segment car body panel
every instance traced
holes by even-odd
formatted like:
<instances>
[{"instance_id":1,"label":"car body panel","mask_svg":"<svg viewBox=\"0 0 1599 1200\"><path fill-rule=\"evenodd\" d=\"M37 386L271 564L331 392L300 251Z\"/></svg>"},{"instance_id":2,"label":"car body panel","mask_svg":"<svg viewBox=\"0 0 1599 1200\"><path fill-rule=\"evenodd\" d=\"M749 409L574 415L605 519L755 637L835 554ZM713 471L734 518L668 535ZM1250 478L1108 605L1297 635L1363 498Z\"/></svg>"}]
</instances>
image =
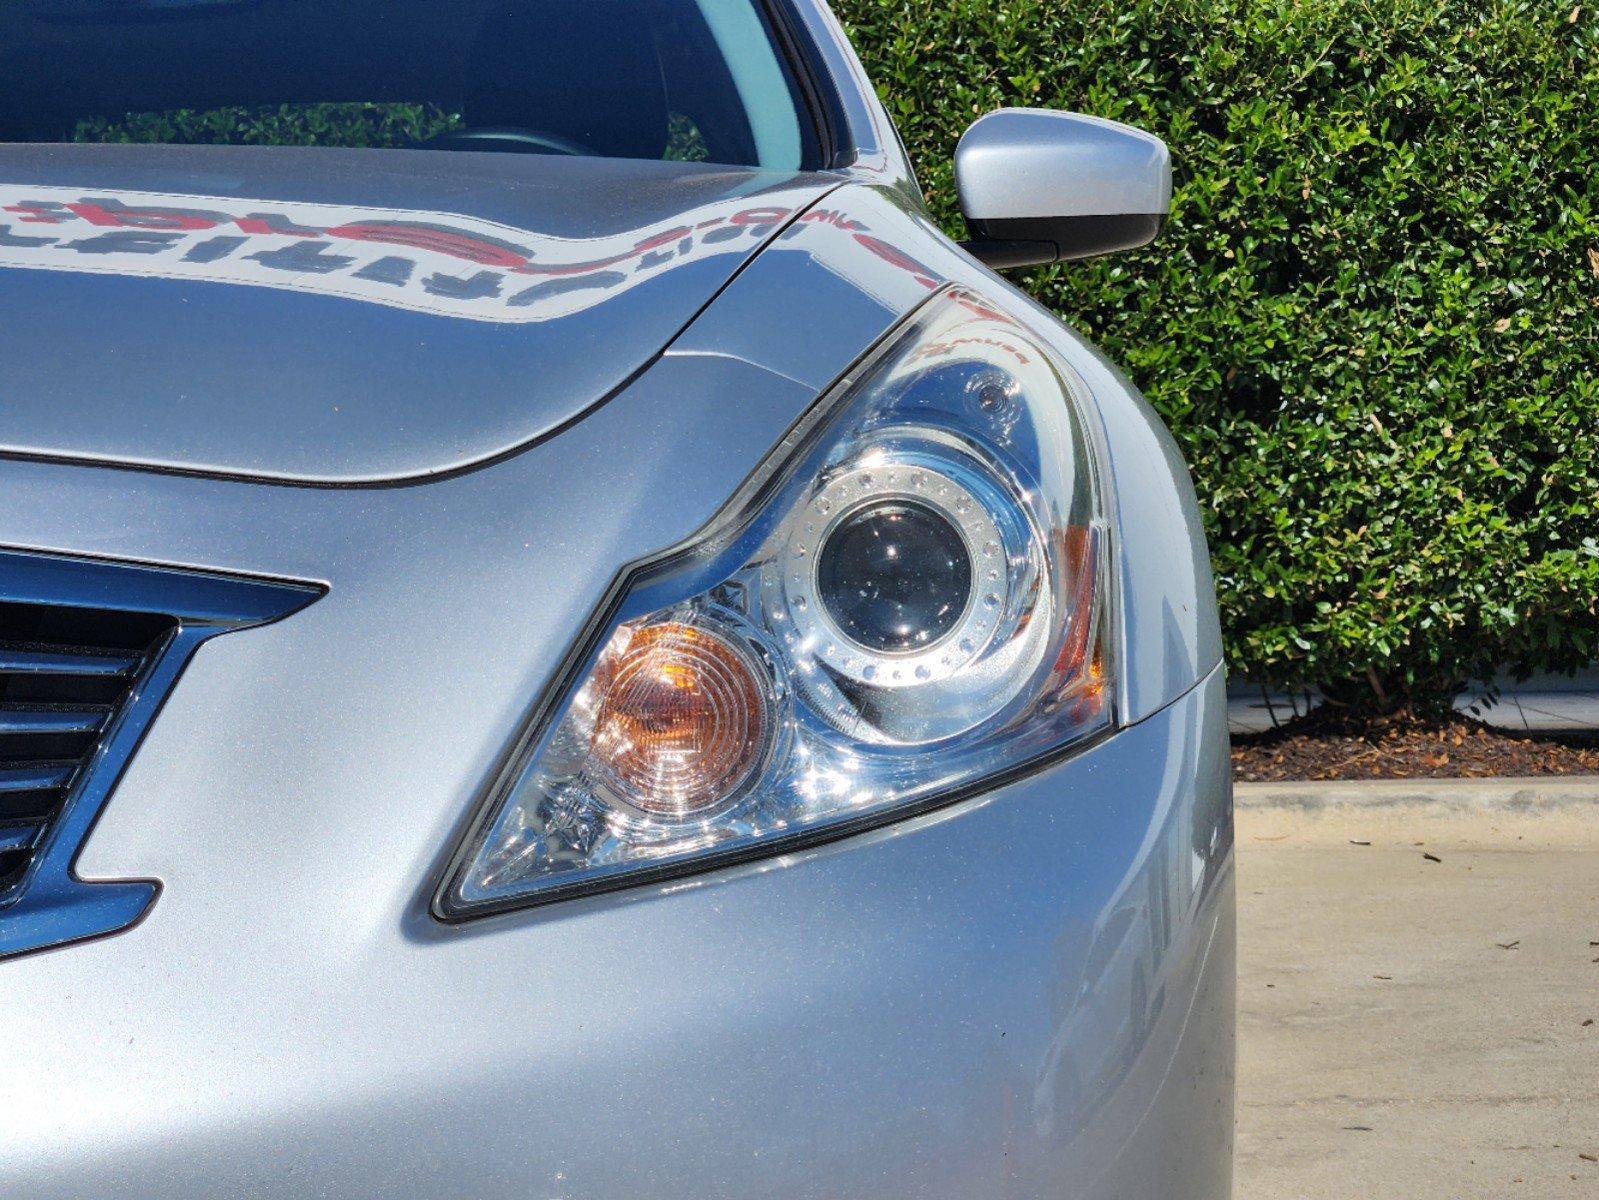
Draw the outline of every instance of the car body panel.
<instances>
[{"instance_id":1,"label":"car body panel","mask_svg":"<svg viewBox=\"0 0 1599 1200\"><path fill-rule=\"evenodd\" d=\"M0 387L8 401L0 453L320 483L390 482L458 470L512 451L584 413L647 364L776 232L839 182L829 175L790 176L677 164L464 153L195 147L0 146Z\"/></svg>"},{"instance_id":2,"label":"car body panel","mask_svg":"<svg viewBox=\"0 0 1599 1200\"><path fill-rule=\"evenodd\" d=\"M105 147L82 172L48 149L0 147L0 181L176 196L298 198L298 204L439 214L562 238L615 237L746 202L787 208L740 252L670 263L601 306L533 322L414 310L389 300L210 278L0 269L0 296L23 321L1 329L0 383L25 422L1 433L0 546L309 583L326 593L293 617L200 646L129 764L76 864L85 880L157 880L163 891L140 925L114 936L0 962L1 1191L24 1200L370 1197L827 1198L881 1193L927 1200L1223 1200L1230 1195L1234 1046L1233 825L1219 631L1197 502L1172 438L1133 387L1086 342L939 232L923 209L891 124L821 0L785 4L839 94L837 171L781 180L696 168L374 152L192 154ZM1117 729L934 812L775 858L452 926L433 918L430 900L486 792L622 571L696 536L841 375L941 288L975 288L1056 348L1095 435L1111 528ZM68 357L62 391L15 384L51 379L43 342ZM31 153L55 173L24 179L10 168ZM355 406L349 429L314 409ZM203 412L217 429L181 428Z\"/></svg>"}]
</instances>

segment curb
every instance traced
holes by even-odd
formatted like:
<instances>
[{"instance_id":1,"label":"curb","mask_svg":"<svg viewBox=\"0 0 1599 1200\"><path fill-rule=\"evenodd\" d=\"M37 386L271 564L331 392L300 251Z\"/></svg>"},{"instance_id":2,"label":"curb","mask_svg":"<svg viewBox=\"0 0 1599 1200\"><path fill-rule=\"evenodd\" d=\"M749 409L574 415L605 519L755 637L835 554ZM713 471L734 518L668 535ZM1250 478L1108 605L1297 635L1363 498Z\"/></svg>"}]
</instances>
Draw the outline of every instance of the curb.
<instances>
[{"instance_id":1,"label":"curb","mask_svg":"<svg viewBox=\"0 0 1599 1200\"><path fill-rule=\"evenodd\" d=\"M1243 810L1282 809L1305 811L1336 809L1413 809L1428 808L1464 812L1501 812L1528 815L1589 809L1599 816L1599 776L1471 779L1429 779L1275 783L1242 783L1235 785L1235 805Z\"/></svg>"}]
</instances>

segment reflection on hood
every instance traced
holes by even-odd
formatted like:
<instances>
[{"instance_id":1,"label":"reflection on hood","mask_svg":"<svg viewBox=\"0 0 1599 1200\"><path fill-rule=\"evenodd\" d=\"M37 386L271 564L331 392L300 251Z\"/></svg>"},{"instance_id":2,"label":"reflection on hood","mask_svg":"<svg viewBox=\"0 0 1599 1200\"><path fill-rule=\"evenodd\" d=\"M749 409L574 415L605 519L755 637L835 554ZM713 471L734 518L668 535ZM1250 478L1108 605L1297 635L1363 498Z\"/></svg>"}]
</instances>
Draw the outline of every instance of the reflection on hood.
<instances>
[{"instance_id":1,"label":"reflection on hood","mask_svg":"<svg viewBox=\"0 0 1599 1200\"><path fill-rule=\"evenodd\" d=\"M537 323L579 312L688 260L724 255L745 256L794 214L792 208L749 197L729 198L698 208L690 224L676 218L601 238L565 239L454 214L143 192L0 184L0 266L230 283L334 296L443 316L502 323Z\"/></svg>"}]
</instances>

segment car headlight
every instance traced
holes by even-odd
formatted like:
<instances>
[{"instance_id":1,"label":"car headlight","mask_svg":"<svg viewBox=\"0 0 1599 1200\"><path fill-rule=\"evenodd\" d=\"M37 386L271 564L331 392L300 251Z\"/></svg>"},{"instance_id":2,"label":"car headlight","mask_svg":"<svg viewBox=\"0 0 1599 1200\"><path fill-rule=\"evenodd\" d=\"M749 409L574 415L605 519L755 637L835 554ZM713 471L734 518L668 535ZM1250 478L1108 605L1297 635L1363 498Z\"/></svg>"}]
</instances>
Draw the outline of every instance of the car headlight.
<instances>
[{"instance_id":1,"label":"car headlight","mask_svg":"<svg viewBox=\"0 0 1599 1200\"><path fill-rule=\"evenodd\" d=\"M696 543L628 573L467 838L437 899L448 920L678 874L849 832L946 801L1105 729L1111 720L1106 628L1106 532L1091 440L1063 368L1038 339L970 292L939 294L830 392Z\"/></svg>"}]
</instances>

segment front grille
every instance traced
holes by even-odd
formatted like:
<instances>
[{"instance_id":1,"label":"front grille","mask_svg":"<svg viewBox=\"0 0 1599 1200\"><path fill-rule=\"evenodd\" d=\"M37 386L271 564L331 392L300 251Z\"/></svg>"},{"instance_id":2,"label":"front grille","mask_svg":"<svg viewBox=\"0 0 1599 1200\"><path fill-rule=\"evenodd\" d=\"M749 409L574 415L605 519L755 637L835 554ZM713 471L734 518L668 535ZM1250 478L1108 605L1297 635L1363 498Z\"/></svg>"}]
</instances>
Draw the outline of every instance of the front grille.
<instances>
[{"instance_id":1,"label":"front grille","mask_svg":"<svg viewBox=\"0 0 1599 1200\"><path fill-rule=\"evenodd\" d=\"M0 960L130 928L148 911L160 888L155 880L81 880L75 862L129 761L194 652L210 639L277 621L313 602L322 592L317 586L125 563L100 561L0 548Z\"/></svg>"},{"instance_id":2,"label":"front grille","mask_svg":"<svg viewBox=\"0 0 1599 1200\"><path fill-rule=\"evenodd\" d=\"M113 728L138 678L171 636L177 622L165 616L52 605L0 603L0 906L15 896L66 801Z\"/></svg>"}]
</instances>

